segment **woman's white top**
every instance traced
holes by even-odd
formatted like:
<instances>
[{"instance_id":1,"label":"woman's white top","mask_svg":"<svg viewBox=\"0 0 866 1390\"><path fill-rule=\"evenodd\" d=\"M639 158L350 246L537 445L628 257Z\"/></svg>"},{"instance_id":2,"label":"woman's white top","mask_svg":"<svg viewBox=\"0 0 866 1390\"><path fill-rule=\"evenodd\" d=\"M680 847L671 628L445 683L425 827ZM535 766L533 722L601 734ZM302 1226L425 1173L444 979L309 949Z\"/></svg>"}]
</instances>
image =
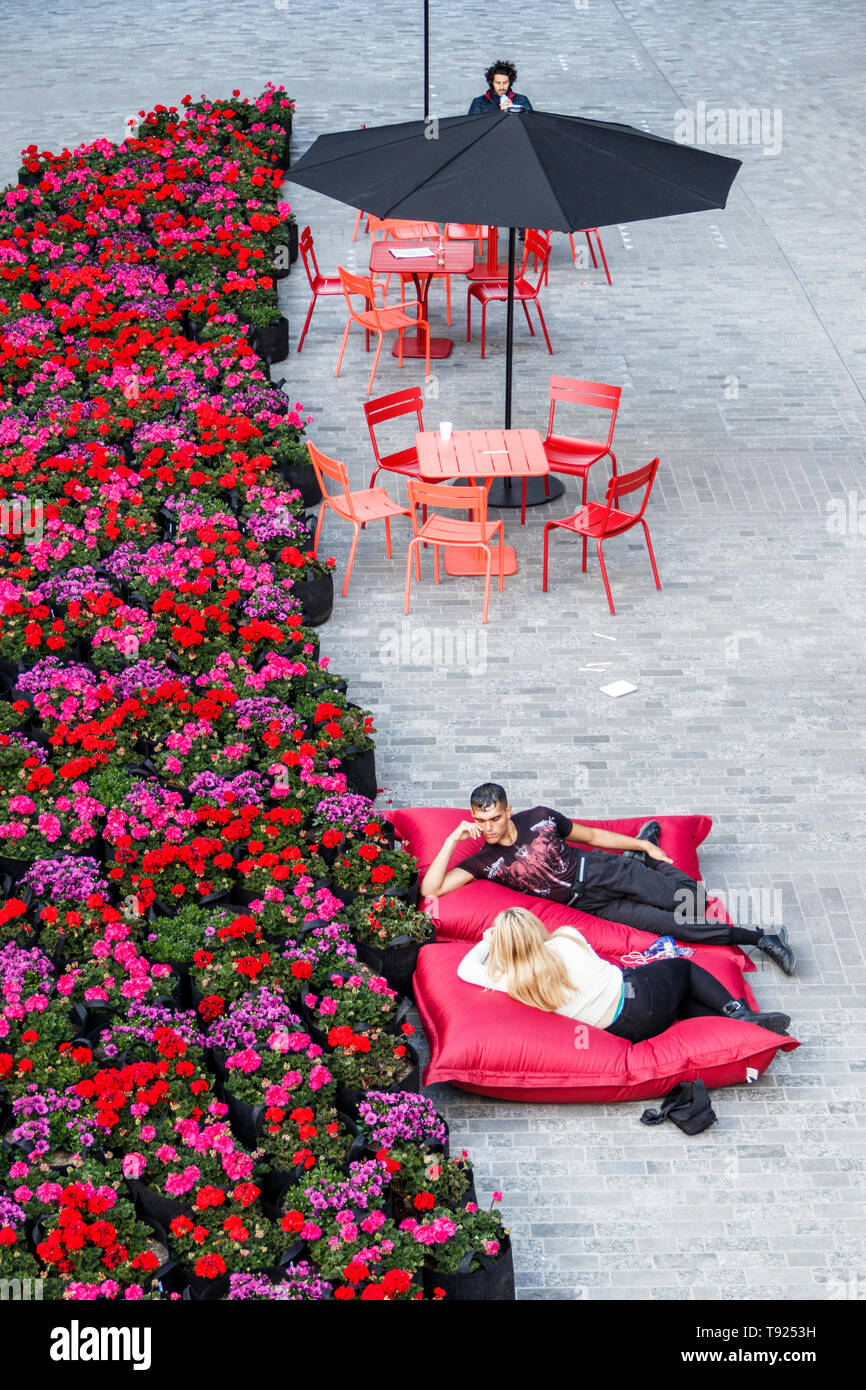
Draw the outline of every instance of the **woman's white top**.
<instances>
[{"instance_id":1,"label":"woman's white top","mask_svg":"<svg viewBox=\"0 0 866 1390\"><path fill-rule=\"evenodd\" d=\"M556 954L566 967L574 993L555 1011L559 1014L593 1026L606 1027L611 1023L622 993L623 973L619 968L602 960L576 928L568 927L562 930L567 934L549 938L547 945ZM491 928L460 962L457 975L467 982L508 993L508 976L493 980L487 972L486 959L490 949Z\"/></svg>"}]
</instances>

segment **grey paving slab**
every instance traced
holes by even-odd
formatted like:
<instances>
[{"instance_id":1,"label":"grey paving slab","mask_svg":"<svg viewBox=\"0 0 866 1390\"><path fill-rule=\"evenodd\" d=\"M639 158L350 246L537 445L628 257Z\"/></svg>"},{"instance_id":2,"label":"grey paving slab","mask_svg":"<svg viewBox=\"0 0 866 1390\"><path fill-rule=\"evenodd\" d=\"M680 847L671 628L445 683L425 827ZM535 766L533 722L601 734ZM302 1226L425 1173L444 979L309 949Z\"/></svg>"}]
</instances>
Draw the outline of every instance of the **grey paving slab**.
<instances>
[{"instance_id":1,"label":"grey paving slab","mask_svg":"<svg viewBox=\"0 0 866 1390\"><path fill-rule=\"evenodd\" d=\"M716 1092L719 1125L698 1139L639 1126L640 1105L534 1106L498 1103L440 1084L429 1092L475 1160L481 1201L501 1186L514 1241L518 1297L528 1300L819 1299L866 1296L864 1196L864 714L862 683L866 493L864 454L866 346L862 312L863 8L854 0L732 0L722 8L705 0L600 0L486 7L453 0L436 5L431 50L434 115L464 110L491 58L510 53L535 107L622 120L670 136L685 118L718 107L733 138L740 111L765 113L755 141L718 147L744 160L726 211L602 229L613 285L589 264L572 265L566 237L556 236L544 306L555 354L516 323L514 423L543 428L551 373L615 382L624 388L615 444L622 469L662 458L649 518L664 589L655 592L642 544L625 539L608 552L617 616L609 616L595 560L583 577L574 544L562 534L551 543L551 592L541 594L542 524L577 507L574 483L558 503L504 519L521 564L480 628L480 587L472 580L433 582L429 563L403 618L404 533L398 528L392 561L372 530L362 536L350 591L322 633L324 649L376 717L382 804L464 804L471 785L492 776L505 781L516 805L543 800L588 817L705 811L715 820L701 863L713 891L778 894L800 958L793 981L766 967L753 977L761 1004L790 1011L802 1048L781 1058L755 1086ZM158 102L284 81L297 101L295 154L323 131L421 116L420 34L413 7L397 0L376 3L153 0L22 5L0 2L0 182L13 177L23 145L57 148L105 134L121 139L126 115ZM338 302L319 302L302 355L294 350L309 298L299 264L280 290L293 335L291 357L273 373L312 418L310 438L345 462L357 487L373 469L361 407L370 361L351 336L340 379L333 376L343 319ZM451 331L456 346L426 389L425 420L474 427L501 421L505 314L490 310L487 360L465 338L465 294L454 284ZM366 268L367 238L351 243L354 210L286 185L300 223L312 225L321 267ZM375 388L382 393L421 379L417 365L383 356ZM344 566L349 537L329 520L323 546ZM634 695L610 701L598 687L619 676L638 686ZM430 296L433 333L446 332L442 291ZM595 469L589 495L600 497L607 478Z\"/></svg>"}]
</instances>

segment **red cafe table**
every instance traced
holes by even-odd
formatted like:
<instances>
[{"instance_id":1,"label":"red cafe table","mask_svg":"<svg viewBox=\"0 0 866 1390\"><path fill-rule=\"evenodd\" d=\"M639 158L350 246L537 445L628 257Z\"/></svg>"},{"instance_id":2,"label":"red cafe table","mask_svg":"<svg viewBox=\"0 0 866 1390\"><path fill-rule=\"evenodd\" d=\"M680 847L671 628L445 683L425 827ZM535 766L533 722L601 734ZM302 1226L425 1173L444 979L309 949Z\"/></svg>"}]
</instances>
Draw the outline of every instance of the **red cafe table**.
<instances>
[{"instance_id":1,"label":"red cafe table","mask_svg":"<svg viewBox=\"0 0 866 1390\"><path fill-rule=\"evenodd\" d=\"M431 281L436 276L466 273L472 269L474 258L474 243L456 241L444 243L445 265L437 264L437 248L435 243L419 241L382 241L374 244L371 250L370 273L397 274L411 276L415 284L421 318L427 320L427 305ZM425 341L419 329L414 338L404 333L403 357L425 358ZM446 359L451 353L453 342L449 337L430 338L430 359ZM422 251L416 258L409 258L402 254L413 247ZM398 357L398 347L395 343L391 354Z\"/></svg>"},{"instance_id":2,"label":"red cafe table","mask_svg":"<svg viewBox=\"0 0 866 1390\"><path fill-rule=\"evenodd\" d=\"M454 430L446 443L438 431L416 432L415 439L420 473L426 482L438 482L464 478L473 482L482 479L507 480L543 476L550 471L539 432L531 429ZM485 552L453 548L444 551L445 571L452 576L485 574ZM503 558L504 574L511 575L518 570L515 548L505 545ZM493 545L493 568L498 567L498 556Z\"/></svg>"}]
</instances>

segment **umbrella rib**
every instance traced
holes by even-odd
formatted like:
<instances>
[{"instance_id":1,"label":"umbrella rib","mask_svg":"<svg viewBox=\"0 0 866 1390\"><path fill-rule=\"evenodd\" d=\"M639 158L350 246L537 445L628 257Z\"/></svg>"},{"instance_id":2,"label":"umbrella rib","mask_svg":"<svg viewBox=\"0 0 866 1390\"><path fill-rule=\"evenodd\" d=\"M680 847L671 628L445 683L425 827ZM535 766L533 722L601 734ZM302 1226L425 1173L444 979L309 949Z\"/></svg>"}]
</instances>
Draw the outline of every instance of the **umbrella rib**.
<instances>
[{"instance_id":1,"label":"umbrella rib","mask_svg":"<svg viewBox=\"0 0 866 1390\"><path fill-rule=\"evenodd\" d=\"M569 222L570 220L566 213L558 194L555 189L548 174L546 163L533 143L526 131L526 127L522 125L522 136L527 143L542 169L545 181L556 205L559 209L564 221Z\"/></svg>"},{"instance_id":2,"label":"umbrella rib","mask_svg":"<svg viewBox=\"0 0 866 1390\"><path fill-rule=\"evenodd\" d=\"M695 192L691 185L653 170L636 160L610 150L604 152L606 157L638 170L656 180L687 191L691 196L705 202L708 210L719 208L719 204L710 202L702 195ZM740 166L742 161L734 159L730 156L720 156L714 155L710 158L728 160ZM588 142L578 135L578 141L592 149ZM629 220L643 220L638 217ZM655 137L663 141L665 137Z\"/></svg>"},{"instance_id":3,"label":"umbrella rib","mask_svg":"<svg viewBox=\"0 0 866 1390\"><path fill-rule=\"evenodd\" d=\"M435 171L435 176L439 177L444 170L452 163L466 154L467 150L472 149L491 132L491 124L488 119L484 130L480 131L477 139L463 146L451 156L438 166ZM415 193L432 177L428 174L423 177L410 189L402 195L397 206Z\"/></svg>"}]
</instances>

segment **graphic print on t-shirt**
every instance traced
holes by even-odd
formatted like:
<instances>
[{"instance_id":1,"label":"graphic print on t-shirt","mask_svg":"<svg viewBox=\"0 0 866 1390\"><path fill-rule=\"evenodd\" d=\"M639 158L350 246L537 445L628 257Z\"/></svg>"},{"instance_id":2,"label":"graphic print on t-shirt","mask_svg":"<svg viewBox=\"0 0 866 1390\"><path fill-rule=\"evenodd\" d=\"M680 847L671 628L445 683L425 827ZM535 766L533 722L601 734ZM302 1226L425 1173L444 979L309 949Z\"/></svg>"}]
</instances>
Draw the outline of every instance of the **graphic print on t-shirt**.
<instances>
[{"instance_id":1,"label":"graphic print on t-shirt","mask_svg":"<svg viewBox=\"0 0 866 1390\"><path fill-rule=\"evenodd\" d=\"M571 829L572 821L547 807L535 807L531 811L519 812L512 818L518 837L512 846L490 846L463 861L460 866L477 877L485 877L517 892L567 902L577 875L580 856L577 846L566 843L564 837Z\"/></svg>"}]
</instances>

